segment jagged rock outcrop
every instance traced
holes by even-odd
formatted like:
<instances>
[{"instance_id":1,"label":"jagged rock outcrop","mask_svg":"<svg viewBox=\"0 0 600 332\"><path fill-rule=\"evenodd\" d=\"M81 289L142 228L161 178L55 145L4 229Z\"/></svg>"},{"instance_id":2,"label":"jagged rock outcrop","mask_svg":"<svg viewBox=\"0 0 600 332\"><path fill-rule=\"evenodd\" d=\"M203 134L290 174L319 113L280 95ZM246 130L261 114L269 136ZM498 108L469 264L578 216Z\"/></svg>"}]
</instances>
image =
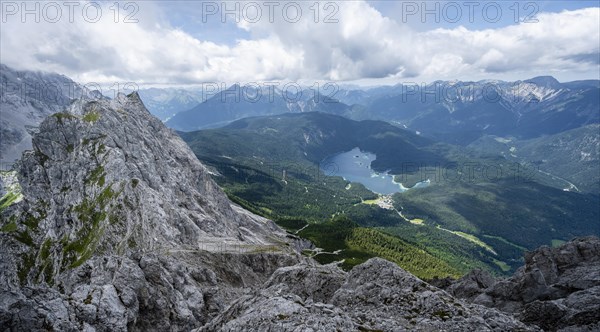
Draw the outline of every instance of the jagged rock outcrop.
<instances>
[{"instance_id":1,"label":"jagged rock outcrop","mask_svg":"<svg viewBox=\"0 0 600 332\"><path fill-rule=\"evenodd\" d=\"M224 312L198 331L202 332L215 331L308 331L513 331L534 331L538 328L527 326L509 315L477 305L467 304L454 298L447 293L420 280L391 262L378 258L374 258L346 273L331 265L317 266L304 264L278 269L262 288L237 300Z\"/></svg>"},{"instance_id":2,"label":"jagged rock outcrop","mask_svg":"<svg viewBox=\"0 0 600 332\"><path fill-rule=\"evenodd\" d=\"M232 205L185 143L145 109L136 93L128 97L121 95L115 100L84 100L75 102L68 111L54 114L41 124L39 133L33 139L34 150L24 153L19 169L19 179L24 197L24 202L11 207L4 218L17 227L5 240L25 248L16 255L25 255L36 264L29 269L19 269L20 284L28 284L42 279L51 284L63 270L81 265L96 252L121 255L136 251L179 249L210 249L217 244L225 243L233 247L245 244L269 245L286 235L270 221L250 214ZM18 280L12 279L8 283L14 286ZM41 271L34 266L46 267ZM13 264L12 272L18 267Z\"/></svg>"},{"instance_id":3,"label":"jagged rock outcrop","mask_svg":"<svg viewBox=\"0 0 600 332\"><path fill-rule=\"evenodd\" d=\"M535 324L546 330L584 331L600 329L600 239L596 237L585 237L575 239L557 248L542 247L525 255L525 265L510 278L495 280L487 273L480 271L474 271L446 287L447 291L460 298L515 314L524 322Z\"/></svg>"},{"instance_id":4,"label":"jagged rock outcrop","mask_svg":"<svg viewBox=\"0 0 600 332\"><path fill-rule=\"evenodd\" d=\"M246 288L262 284L276 268L299 263L299 257L281 253L290 252L285 233L272 222L252 214L231 203L184 142L147 111L136 93L128 96L120 95L114 100L103 99L95 100L85 99L74 102L67 111L54 114L46 119L33 139L33 151L25 152L18 166L18 176L24 199L2 210L0 226L0 325L15 330L85 330L108 331L131 330L188 330L203 324Z\"/></svg>"},{"instance_id":5,"label":"jagged rock outcrop","mask_svg":"<svg viewBox=\"0 0 600 332\"><path fill-rule=\"evenodd\" d=\"M104 256L91 259L83 265L69 272L62 280L63 287L53 288L42 285L24 287L19 290L0 290L0 326L17 331L55 330L60 331L186 331L201 326L226 308L227 304L262 284L277 267L294 264L298 262L293 256L281 254L234 254L199 252L195 253L175 253L171 255L162 255L150 253L131 257Z\"/></svg>"}]
</instances>

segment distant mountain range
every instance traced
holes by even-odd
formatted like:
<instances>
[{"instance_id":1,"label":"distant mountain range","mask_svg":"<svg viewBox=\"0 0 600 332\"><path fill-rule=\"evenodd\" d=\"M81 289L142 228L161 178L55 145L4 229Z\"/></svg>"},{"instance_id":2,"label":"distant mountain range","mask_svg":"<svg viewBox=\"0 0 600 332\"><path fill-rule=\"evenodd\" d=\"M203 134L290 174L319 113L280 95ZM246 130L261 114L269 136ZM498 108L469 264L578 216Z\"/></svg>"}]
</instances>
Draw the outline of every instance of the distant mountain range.
<instances>
[{"instance_id":1,"label":"distant mountain range","mask_svg":"<svg viewBox=\"0 0 600 332\"><path fill-rule=\"evenodd\" d=\"M383 120L432 138L454 144L466 145L485 135L514 136L520 139L529 139L560 132L599 122L598 101L600 97L600 81L592 80L561 83L552 77L543 76L523 81L509 82L488 80L475 82L443 81L420 85L405 84L360 90L340 90L331 95L317 95L311 90L302 91L301 98L289 98L287 92L276 89L270 99L264 95L257 100L253 100L257 90L234 85L227 90L220 92L192 109L179 113L168 121L167 125L177 130L186 131L223 126L232 121L247 117L316 111L343 116L356 120Z\"/></svg>"},{"instance_id":2,"label":"distant mountain range","mask_svg":"<svg viewBox=\"0 0 600 332\"><path fill-rule=\"evenodd\" d=\"M494 81L464 82L439 81L428 85L400 85L388 88L380 88L363 92L363 97L355 101L366 106L348 115L355 119L377 119L391 122L420 132L425 135L450 143L465 145L484 135L511 135L524 139L553 134L585 125L600 122L598 103L600 99L600 81L581 81L561 83L551 77L537 77L529 80L512 82ZM340 91L340 95L345 96L360 94L359 92Z\"/></svg>"},{"instance_id":3,"label":"distant mountain range","mask_svg":"<svg viewBox=\"0 0 600 332\"><path fill-rule=\"evenodd\" d=\"M235 84L229 88L214 95L204 102L189 110L177 114L165 123L170 127L182 131L191 131L200 129L220 127L229 123L246 117L272 115L287 113L297 113L318 111L331 114L345 115L351 107L326 96L317 93L311 90L288 92L273 88L257 88Z\"/></svg>"},{"instance_id":4,"label":"distant mountain range","mask_svg":"<svg viewBox=\"0 0 600 332\"><path fill-rule=\"evenodd\" d=\"M146 89L140 89L138 92L145 105L151 113L163 121L167 121L178 113L184 111L194 108L203 101L203 89L190 89L162 88L150 88Z\"/></svg>"}]
</instances>

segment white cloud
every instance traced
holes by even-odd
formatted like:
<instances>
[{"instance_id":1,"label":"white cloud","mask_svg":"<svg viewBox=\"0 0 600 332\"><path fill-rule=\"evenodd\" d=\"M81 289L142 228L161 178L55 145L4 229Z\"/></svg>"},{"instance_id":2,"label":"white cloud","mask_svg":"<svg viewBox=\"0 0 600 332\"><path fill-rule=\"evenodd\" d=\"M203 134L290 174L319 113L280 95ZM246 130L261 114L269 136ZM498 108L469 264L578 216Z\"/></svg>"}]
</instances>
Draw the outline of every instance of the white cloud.
<instances>
[{"instance_id":1,"label":"white cloud","mask_svg":"<svg viewBox=\"0 0 600 332\"><path fill-rule=\"evenodd\" d=\"M578 61L574 59L583 54L600 54L600 33L598 29L600 22L600 12L597 7L569 12L539 14L539 23L523 23L495 30L471 31L461 28L450 30L435 30L425 34L429 44L427 48L427 52L462 55L472 71L478 70L487 73L519 71L536 73L568 71L584 71L598 72L599 63Z\"/></svg>"},{"instance_id":2,"label":"white cloud","mask_svg":"<svg viewBox=\"0 0 600 332\"><path fill-rule=\"evenodd\" d=\"M313 2L301 2L303 15L298 23L288 23L276 14L274 23L270 23L265 14L258 23L240 22L237 27L247 30L252 37L227 45L194 38L192 34L171 26L167 20L169 14L151 2L140 2L140 24L115 23L111 11L105 7L101 21L88 24L79 16L73 24L64 19L57 23L23 23L10 19L1 25L0 38L1 61L10 66L59 72L83 82L98 82L175 83L179 84L218 81L228 82L289 79L348 80L390 77L409 80L426 79L479 78L499 76L529 76L545 74L588 75L598 72L600 8L592 8L556 13L542 13L538 15L539 23L523 23L495 29L469 30L463 27L418 32L385 17L364 1L339 2L338 23L322 23L326 13L321 7L318 24L314 22L314 12L309 8ZM121 11L120 22L124 19L125 11Z\"/></svg>"}]
</instances>

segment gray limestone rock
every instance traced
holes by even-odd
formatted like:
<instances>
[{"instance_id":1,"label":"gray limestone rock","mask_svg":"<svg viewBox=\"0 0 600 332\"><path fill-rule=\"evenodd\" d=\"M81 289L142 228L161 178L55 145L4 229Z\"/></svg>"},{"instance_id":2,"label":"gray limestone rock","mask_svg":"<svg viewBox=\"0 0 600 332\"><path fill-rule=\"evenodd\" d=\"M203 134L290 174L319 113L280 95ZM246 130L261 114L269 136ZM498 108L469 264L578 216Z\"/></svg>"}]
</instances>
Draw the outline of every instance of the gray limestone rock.
<instances>
[{"instance_id":1,"label":"gray limestone rock","mask_svg":"<svg viewBox=\"0 0 600 332\"><path fill-rule=\"evenodd\" d=\"M221 251L226 250L250 251L256 248L284 243L285 233L270 221L234 207L184 142L145 109L136 93L129 96L119 95L116 100L80 100L71 105L68 111L52 115L41 124L39 133L33 139L34 151L26 152L20 162L19 179L25 199L2 217L18 226L11 234L4 234L2 241L16 246L13 257L27 257L22 259L36 264L20 264L18 260L13 262L12 274L2 273L2 278L11 286L43 282L56 284L62 272L82 264L96 253L123 255L138 251L197 250Z\"/></svg>"},{"instance_id":2,"label":"gray limestone rock","mask_svg":"<svg viewBox=\"0 0 600 332\"><path fill-rule=\"evenodd\" d=\"M304 264L278 269L262 288L237 300L226 310L198 331L245 331L249 330L272 331L476 331L536 331L535 327L528 327L513 317L495 310L457 300L447 293L420 280L391 262L376 257L346 273L332 265L324 266L313 266Z\"/></svg>"},{"instance_id":3,"label":"gray limestone rock","mask_svg":"<svg viewBox=\"0 0 600 332\"><path fill-rule=\"evenodd\" d=\"M600 324L600 299L598 295L600 287L600 239L596 237L585 237L572 240L557 248L542 247L525 255L525 266L521 268L510 278L490 281L488 277L482 278L481 274L473 272L444 288L457 297L490 307L495 307L507 312L513 313L529 324L535 324L549 331L562 330L582 331L593 330Z\"/></svg>"},{"instance_id":4,"label":"gray limestone rock","mask_svg":"<svg viewBox=\"0 0 600 332\"><path fill-rule=\"evenodd\" d=\"M0 309L1 325L14 330L88 330L92 331L159 330L189 330L202 325L250 288L262 284L277 268L298 263L299 256L282 254L293 252L285 233L271 221L255 215L231 203L184 142L146 110L136 93L126 96L121 94L114 100L81 99L71 104L67 111L53 114L43 121L33 139L33 151L25 152L17 168L23 199L1 211L0 234L0 283L3 295Z\"/></svg>"}]
</instances>

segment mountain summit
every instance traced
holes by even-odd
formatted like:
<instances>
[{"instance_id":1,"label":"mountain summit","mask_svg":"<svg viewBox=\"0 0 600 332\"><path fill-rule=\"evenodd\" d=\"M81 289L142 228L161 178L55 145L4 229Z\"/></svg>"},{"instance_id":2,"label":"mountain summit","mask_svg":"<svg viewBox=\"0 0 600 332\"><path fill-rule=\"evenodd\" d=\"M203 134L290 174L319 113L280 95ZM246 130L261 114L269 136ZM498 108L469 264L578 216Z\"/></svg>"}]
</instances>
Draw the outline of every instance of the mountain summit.
<instances>
[{"instance_id":1,"label":"mountain summit","mask_svg":"<svg viewBox=\"0 0 600 332\"><path fill-rule=\"evenodd\" d=\"M557 90L562 88L562 86L560 82L553 77L551 76L539 76L523 81L525 82L534 84L538 86Z\"/></svg>"},{"instance_id":2,"label":"mountain summit","mask_svg":"<svg viewBox=\"0 0 600 332\"><path fill-rule=\"evenodd\" d=\"M20 269L21 283L27 283L44 278L51 282L65 269L81 265L98 250L108 253L124 253L134 250L163 250L185 246L194 247L218 238L218 242L268 244L267 236L277 237L278 228L271 222L248 213L232 205L222 191L211 179L208 171L196 158L186 144L147 111L136 93L126 96L121 94L114 100L81 100L76 102L65 112L53 114L41 124L40 131L33 139L34 150L25 153L20 163L19 177L25 201L12 209L16 212L7 217L16 227L13 239L30 247L24 252L37 262L36 266L46 266L43 272L35 269Z\"/></svg>"},{"instance_id":3,"label":"mountain summit","mask_svg":"<svg viewBox=\"0 0 600 332\"><path fill-rule=\"evenodd\" d=\"M87 324L101 324L100 330L121 330L139 318L139 324L150 324L156 319L170 326L195 326L205 311L192 312L193 307L205 302L199 284L214 284L218 274L189 262L201 259L218 262L219 271L227 271L228 263L237 266L226 275L243 284L250 284L258 279L250 266L261 266L261 273L265 273L282 264L277 255L248 258L242 254L222 263L227 252L245 253L260 250L284 250L284 233L273 223L233 205L210 177L209 172L198 160L183 141L146 110L135 92L129 96L119 95L113 100L78 99L66 111L51 115L40 125L40 132L33 136L33 151L26 151L17 166L23 200L3 209L0 236L0 275L3 303L0 312L19 310L45 298L53 298L57 307L47 312L47 306L35 309L39 315L55 315L72 310L85 310L87 304L93 303L108 316L78 317ZM13 316L0 314L0 325L37 330L46 319L32 318L32 323L9 323ZM66 313L64 317L53 317L53 328L57 330L84 329L85 325L75 326ZM24 285L40 290L31 293ZM68 294L75 302L68 302Z\"/></svg>"}]
</instances>

